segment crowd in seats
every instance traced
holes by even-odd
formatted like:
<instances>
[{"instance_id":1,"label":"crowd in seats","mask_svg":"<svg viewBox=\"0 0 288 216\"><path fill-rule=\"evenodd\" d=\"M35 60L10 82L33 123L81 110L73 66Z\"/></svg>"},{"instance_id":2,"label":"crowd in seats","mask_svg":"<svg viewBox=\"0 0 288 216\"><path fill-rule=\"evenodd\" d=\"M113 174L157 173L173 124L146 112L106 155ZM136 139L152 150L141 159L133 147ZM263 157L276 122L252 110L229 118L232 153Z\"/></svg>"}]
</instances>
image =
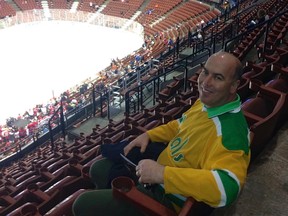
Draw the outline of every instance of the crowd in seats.
<instances>
[{"instance_id":1,"label":"crowd in seats","mask_svg":"<svg viewBox=\"0 0 288 216\"><path fill-rule=\"evenodd\" d=\"M64 113L67 115L74 110L79 108L83 106L88 103L89 92L88 89L91 88L91 84L84 83L83 85L79 86L75 89L68 90L58 97L51 98L46 104L38 104L32 109L27 110L26 112L17 116L17 118L11 117L8 118L5 125L0 125L0 153L2 153L2 158L12 153L16 153L17 152L26 145L36 140L40 136L48 132L48 122L50 118L61 105L61 101L64 108ZM50 122L52 128L58 125L59 121L58 116L60 115L56 115L54 119Z\"/></svg>"}]
</instances>

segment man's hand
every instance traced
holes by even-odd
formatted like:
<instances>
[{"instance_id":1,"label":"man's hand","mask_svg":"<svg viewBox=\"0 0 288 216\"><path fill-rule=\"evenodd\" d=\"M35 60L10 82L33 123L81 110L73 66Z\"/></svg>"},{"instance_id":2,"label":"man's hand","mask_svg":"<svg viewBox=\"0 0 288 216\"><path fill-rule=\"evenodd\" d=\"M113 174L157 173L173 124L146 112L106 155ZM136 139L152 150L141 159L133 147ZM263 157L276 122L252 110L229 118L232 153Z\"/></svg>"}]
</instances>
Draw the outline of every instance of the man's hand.
<instances>
[{"instance_id":1,"label":"man's hand","mask_svg":"<svg viewBox=\"0 0 288 216\"><path fill-rule=\"evenodd\" d=\"M125 146L124 150L124 154L125 156L129 153L132 148L136 147L140 147L140 152L143 153L144 153L148 144L150 139L147 133L143 133L133 140L126 146Z\"/></svg>"},{"instance_id":2,"label":"man's hand","mask_svg":"<svg viewBox=\"0 0 288 216\"><path fill-rule=\"evenodd\" d=\"M136 167L136 174L139 178L139 182L141 183L156 184L160 184L164 183L164 172L165 166L158 164L156 161L148 159L143 159L145 160L141 160Z\"/></svg>"}]
</instances>

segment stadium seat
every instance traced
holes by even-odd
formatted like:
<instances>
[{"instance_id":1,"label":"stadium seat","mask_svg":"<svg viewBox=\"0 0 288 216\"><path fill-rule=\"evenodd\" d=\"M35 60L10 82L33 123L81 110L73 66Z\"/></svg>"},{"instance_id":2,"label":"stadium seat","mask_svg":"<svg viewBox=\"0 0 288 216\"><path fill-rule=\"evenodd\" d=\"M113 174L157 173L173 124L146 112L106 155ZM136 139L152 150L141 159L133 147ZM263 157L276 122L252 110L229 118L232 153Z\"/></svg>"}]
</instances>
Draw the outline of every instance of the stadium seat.
<instances>
[{"instance_id":1,"label":"stadium seat","mask_svg":"<svg viewBox=\"0 0 288 216\"><path fill-rule=\"evenodd\" d=\"M159 114L162 118L162 122L165 124L172 120L174 120L181 117L183 112L184 112L191 106L189 105L186 106L174 107L166 111L163 111L159 112Z\"/></svg>"},{"instance_id":2,"label":"stadium seat","mask_svg":"<svg viewBox=\"0 0 288 216\"><path fill-rule=\"evenodd\" d=\"M178 79L180 78L173 77L173 81L161 90L158 94L159 99L164 101L169 99L173 96L175 95L178 90L183 87L184 79L185 78Z\"/></svg>"},{"instance_id":3,"label":"stadium seat","mask_svg":"<svg viewBox=\"0 0 288 216\"><path fill-rule=\"evenodd\" d=\"M260 90L254 98L250 98L245 101L242 105L242 109L250 129L254 134L253 142L251 144L251 158L253 161L265 147L274 134L283 108L285 103L285 94L279 94L273 91L269 91L269 90L265 88L261 88Z\"/></svg>"},{"instance_id":4,"label":"stadium seat","mask_svg":"<svg viewBox=\"0 0 288 216\"><path fill-rule=\"evenodd\" d=\"M27 215L32 216L41 216L40 212L38 210L36 205L32 203L28 202L17 208L11 212L10 211L9 216L29 216Z\"/></svg>"},{"instance_id":5,"label":"stadium seat","mask_svg":"<svg viewBox=\"0 0 288 216\"><path fill-rule=\"evenodd\" d=\"M279 128L285 123L288 118L288 111L287 113L288 107L288 73L284 71L281 67L277 66L275 66L274 69L274 71L279 73L279 76L276 78L271 80L267 83L266 83L264 87L270 89L270 92L272 88L274 92L275 91L279 93L279 94L282 93L284 94L286 99L285 102L279 122L278 128Z\"/></svg>"},{"instance_id":6,"label":"stadium seat","mask_svg":"<svg viewBox=\"0 0 288 216\"><path fill-rule=\"evenodd\" d=\"M145 124L142 126L139 125L135 126L135 129L139 130L139 134L143 133L150 129L154 128L162 124L162 121L158 119L155 119L155 120L148 122L150 123Z\"/></svg>"},{"instance_id":7,"label":"stadium seat","mask_svg":"<svg viewBox=\"0 0 288 216\"><path fill-rule=\"evenodd\" d=\"M273 72L267 62L261 62L257 64L252 62L247 62L246 66L244 67L244 71L242 75L242 78L251 79L249 80L256 79L257 79L263 82L264 83L268 82L270 80L275 77L276 74Z\"/></svg>"},{"instance_id":8,"label":"stadium seat","mask_svg":"<svg viewBox=\"0 0 288 216\"><path fill-rule=\"evenodd\" d=\"M247 97L251 95L251 91L249 87L250 81L250 79L243 77L241 77L240 84L238 87L237 92L240 97L241 101L245 101L247 98Z\"/></svg>"}]
</instances>

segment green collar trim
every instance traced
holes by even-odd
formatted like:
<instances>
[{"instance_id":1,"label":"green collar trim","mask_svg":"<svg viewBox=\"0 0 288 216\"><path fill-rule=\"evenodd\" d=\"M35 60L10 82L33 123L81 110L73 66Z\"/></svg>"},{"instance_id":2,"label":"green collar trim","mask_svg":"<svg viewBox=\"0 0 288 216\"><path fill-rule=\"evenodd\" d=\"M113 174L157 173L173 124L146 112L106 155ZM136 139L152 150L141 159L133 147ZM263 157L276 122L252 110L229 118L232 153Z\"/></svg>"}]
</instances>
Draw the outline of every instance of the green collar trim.
<instances>
[{"instance_id":1,"label":"green collar trim","mask_svg":"<svg viewBox=\"0 0 288 216\"><path fill-rule=\"evenodd\" d=\"M239 112L241 104L239 95L237 93L237 99L231 102L221 106L209 108L207 107L203 104L203 111L207 111L208 114L208 118L212 118L223 114L229 112Z\"/></svg>"}]
</instances>

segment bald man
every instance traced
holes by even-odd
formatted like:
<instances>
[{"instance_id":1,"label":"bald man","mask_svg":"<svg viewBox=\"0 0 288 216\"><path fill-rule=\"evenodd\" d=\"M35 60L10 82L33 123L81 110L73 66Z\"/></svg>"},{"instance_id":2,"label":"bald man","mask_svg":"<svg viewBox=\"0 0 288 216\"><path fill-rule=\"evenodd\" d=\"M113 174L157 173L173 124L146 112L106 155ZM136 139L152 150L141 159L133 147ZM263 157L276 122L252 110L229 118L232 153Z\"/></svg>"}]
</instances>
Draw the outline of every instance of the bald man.
<instances>
[{"instance_id":1,"label":"bald man","mask_svg":"<svg viewBox=\"0 0 288 216\"><path fill-rule=\"evenodd\" d=\"M224 52L219 52L212 55L202 67L198 80L199 99L178 119L150 130L137 137L124 148L124 154L128 156L132 149L138 148L143 155L150 145L160 143L166 144L165 148L160 154L156 161L149 159L140 160L135 169L140 183L157 184L156 190L146 192L140 184L139 189L176 212L181 209L188 196L215 208L229 205L235 201L245 182L248 166L250 161L249 134L248 126L241 110L241 104L237 91L242 73L242 66L240 61L231 54ZM75 202L73 210L75 215L90 215L86 212L99 212L93 215L118 215L119 211L123 211L127 215L143 215L139 210L124 203L119 205L119 200L113 199L111 190L105 189L106 201L101 203L97 202L103 194L101 190L83 193ZM102 181L106 179L103 170L107 170L113 163L106 158L97 162L91 167L90 174L96 185L104 185ZM97 180L97 176L101 176L101 180Z\"/></svg>"}]
</instances>

